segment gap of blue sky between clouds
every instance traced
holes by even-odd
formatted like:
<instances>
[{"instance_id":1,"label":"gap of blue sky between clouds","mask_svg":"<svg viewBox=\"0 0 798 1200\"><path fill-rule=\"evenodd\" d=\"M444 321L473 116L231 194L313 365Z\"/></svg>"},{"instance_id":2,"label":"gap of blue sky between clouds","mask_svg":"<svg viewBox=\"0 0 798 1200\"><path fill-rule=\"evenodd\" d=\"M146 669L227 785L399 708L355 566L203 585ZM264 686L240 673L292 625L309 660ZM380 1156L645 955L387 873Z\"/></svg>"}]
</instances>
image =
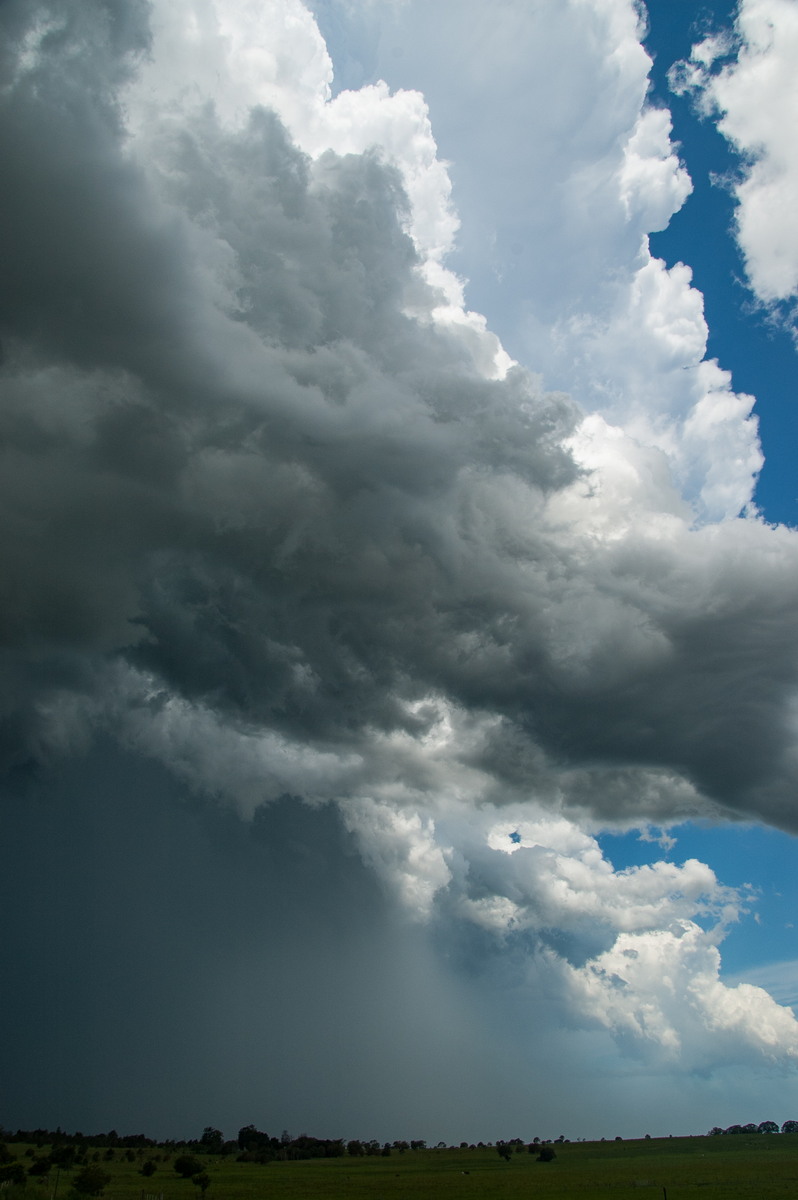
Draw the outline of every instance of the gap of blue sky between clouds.
<instances>
[{"instance_id":1,"label":"gap of blue sky between clouds","mask_svg":"<svg viewBox=\"0 0 798 1200\"><path fill-rule=\"evenodd\" d=\"M798 485L795 467L798 444L798 361L790 331L770 321L767 312L755 304L745 278L744 264L734 236L735 203L729 182L739 176L741 161L728 140L718 130L715 118L699 112L694 96L675 94L667 76L673 64L689 58L692 47L707 35L733 31L737 3L732 0L696 5L690 0L647 0L648 28L646 46L652 58L652 100L669 108L673 121L673 136L692 179L693 191L665 229L650 236L652 252L671 265L682 260L692 268L694 285L702 292L709 333L706 353L732 372L735 389L755 395L764 460L755 491L755 501L766 520L794 525L798 519ZM733 57L733 42L727 59Z\"/></svg>"}]
</instances>

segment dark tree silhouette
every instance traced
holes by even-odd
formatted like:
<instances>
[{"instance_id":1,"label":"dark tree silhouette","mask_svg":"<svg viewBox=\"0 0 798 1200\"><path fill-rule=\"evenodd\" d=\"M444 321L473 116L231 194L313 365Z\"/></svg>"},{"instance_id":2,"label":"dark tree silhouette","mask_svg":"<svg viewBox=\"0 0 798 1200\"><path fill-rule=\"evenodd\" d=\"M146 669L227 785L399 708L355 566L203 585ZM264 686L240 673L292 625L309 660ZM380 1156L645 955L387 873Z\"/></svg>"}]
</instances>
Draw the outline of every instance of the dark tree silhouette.
<instances>
[{"instance_id":1,"label":"dark tree silhouette","mask_svg":"<svg viewBox=\"0 0 798 1200\"><path fill-rule=\"evenodd\" d=\"M105 1188L111 1181L112 1176L97 1165L89 1165L77 1174L72 1183L74 1190L80 1194L93 1197L101 1196Z\"/></svg>"},{"instance_id":2,"label":"dark tree silhouette","mask_svg":"<svg viewBox=\"0 0 798 1200\"><path fill-rule=\"evenodd\" d=\"M195 1158L190 1156L179 1156L174 1163L174 1169L178 1174L184 1178L189 1178L203 1171L203 1167L201 1162Z\"/></svg>"},{"instance_id":3,"label":"dark tree silhouette","mask_svg":"<svg viewBox=\"0 0 798 1200\"><path fill-rule=\"evenodd\" d=\"M24 1186L26 1179L26 1173L24 1165L20 1161L12 1160L13 1161L3 1163L0 1167L0 1189L6 1184L20 1184Z\"/></svg>"},{"instance_id":4,"label":"dark tree silhouette","mask_svg":"<svg viewBox=\"0 0 798 1200\"><path fill-rule=\"evenodd\" d=\"M224 1141L223 1132L210 1126L204 1128L203 1133L200 1139L200 1144L210 1153L218 1153L222 1148Z\"/></svg>"}]
</instances>

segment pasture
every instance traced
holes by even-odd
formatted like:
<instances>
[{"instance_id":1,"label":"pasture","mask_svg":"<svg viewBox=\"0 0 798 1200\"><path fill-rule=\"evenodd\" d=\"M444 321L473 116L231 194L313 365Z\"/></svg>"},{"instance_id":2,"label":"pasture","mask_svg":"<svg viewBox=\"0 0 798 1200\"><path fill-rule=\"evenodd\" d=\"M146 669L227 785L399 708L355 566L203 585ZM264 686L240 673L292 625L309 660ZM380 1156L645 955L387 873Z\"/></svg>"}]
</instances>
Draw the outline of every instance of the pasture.
<instances>
[{"instance_id":1,"label":"pasture","mask_svg":"<svg viewBox=\"0 0 798 1200\"><path fill-rule=\"evenodd\" d=\"M389 1157L339 1158L253 1164L215 1156L203 1157L203 1167L210 1179L204 1200L480 1200L510 1200L630 1197L675 1200L766 1200L798 1196L798 1134L679 1138L563 1144L556 1146L557 1160L543 1164L524 1150L505 1162L492 1147L473 1149L430 1149L392 1153ZM107 1200L203 1200L202 1192L188 1179L178 1178L171 1165L181 1152L159 1148L137 1151L132 1163L119 1150L110 1161L101 1156L101 1165L112 1177L103 1195ZM54 1171L47 1178L4 1189L6 1200L74 1200L69 1171ZM156 1159L156 1172L146 1179L139 1170L146 1159ZM25 1148L14 1146L16 1156Z\"/></svg>"}]
</instances>

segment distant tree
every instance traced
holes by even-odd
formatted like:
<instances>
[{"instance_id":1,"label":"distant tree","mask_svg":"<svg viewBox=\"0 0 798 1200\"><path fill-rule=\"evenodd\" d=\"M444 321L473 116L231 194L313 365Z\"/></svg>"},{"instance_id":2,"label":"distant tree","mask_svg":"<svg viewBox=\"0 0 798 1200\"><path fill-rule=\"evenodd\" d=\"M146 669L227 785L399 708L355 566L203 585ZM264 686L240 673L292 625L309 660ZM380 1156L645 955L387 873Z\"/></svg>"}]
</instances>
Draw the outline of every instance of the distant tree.
<instances>
[{"instance_id":1,"label":"distant tree","mask_svg":"<svg viewBox=\"0 0 798 1200\"><path fill-rule=\"evenodd\" d=\"M200 1139L200 1144L210 1153L218 1153L222 1148L224 1141L223 1132L210 1126L204 1128L203 1133Z\"/></svg>"},{"instance_id":2,"label":"distant tree","mask_svg":"<svg viewBox=\"0 0 798 1200\"><path fill-rule=\"evenodd\" d=\"M717 1126L713 1126L708 1132L708 1136L716 1136L721 1135L725 1132L723 1129Z\"/></svg>"},{"instance_id":3,"label":"distant tree","mask_svg":"<svg viewBox=\"0 0 798 1200\"><path fill-rule=\"evenodd\" d=\"M73 1181L73 1189L81 1195L95 1197L101 1196L105 1188L111 1181L111 1175L100 1167L95 1165L91 1165L82 1169L75 1177Z\"/></svg>"},{"instance_id":4,"label":"distant tree","mask_svg":"<svg viewBox=\"0 0 798 1200\"><path fill-rule=\"evenodd\" d=\"M144 1162L140 1170L140 1174L145 1177L151 1177L157 1170L155 1163L151 1159Z\"/></svg>"},{"instance_id":5,"label":"distant tree","mask_svg":"<svg viewBox=\"0 0 798 1200\"><path fill-rule=\"evenodd\" d=\"M211 1182L210 1176L204 1171L193 1174L191 1177L191 1182L200 1189L203 1197L204 1197L207 1190Z\"/></svg>"},{"instance_id":6,"label":"distant tree","mask_svg":"<svg viewBox=\"0 0 798 1200\"><path fill-rule=\"evenodd\" d=\"M742 1128L742 1132L746 1134L755 1134L759 1132L758 1126L753 1123L746 1123Z\"/></svg>"},{"instance_id":7,"label":"distant tree","mask_svg":"<svg viewBox=\"0 0 798 1200\"><path fill-rule=\"evenodd\" d=\"M14 1161L14 1156L8 1149L4 1142L0 1142L0 1165Z\"/></svg>"},{"instance_id":8,"label":"distant tree","mask_svg":"<svg viewBox=\"0 0 798 1200\"><path fill-rule=\"evenodd\" d=\"M248 1125L239 1130L237 1139L239 1148L242 1150L246 1150L249 1148L250 1136L258 1133L254 1125Z\"/></svg>"},{"instance_id":9,"label":"distant tree","mask_svg":"<svg viewBox=\"0 0 798 1200\"><path fill-rule=\"evenodd\" d=\"M550 1162L556 1160L556 1153L551 1145L541 1145L536 1161L539 1162Z\"/></svg>"},{"instance_id":10,"label":"distant tree","mask_svg":"<svg viewBox=\"0 0 798 1200\"><path fill-rule=\"evenodd\" d=\"M798 1121L794 1120L787 1120L782 1124L781 1131L783 1133L794 1133L798 1132Z\"/></svg>"},{"instance_id":11,"label":"distant tree","mask_svg":"<svg viewBox=\"0 0 798 1200\"><path fill-rule=\"evenodd\" d=\"M734 1135L741 1134L743 1131L742 1125L736 1124L731 1126L730 1126L725 1129L725 1134L730 1135Z\"/></svg>"},{"instance_id":12,"label":"distant tree","mask_svg":"<svg viewBox=\"0 0 798 1200\"><path fill-rule=\"evenodd\" d=\"M365 1152L363 1144L360 1140L354 1139L347 1142L347 1151L350 1156L364 1156Z\"/></svg>"},{"instance_id":13,"label":"distant tree","mask_svg":"<svg viewBox=\"0 0 798 1200\"><path fill-rule=\"evenodd\" d=\"M177 1158L174 1163L174 1169L182 1178L189 1178L203 1171L203 1166L196 1158L184 1155Z\"/></svg>"},{"instance_id":14,"label":"distant tree","mask_svg":"<svg viewBox=\"0 0 798 1200\"><path fill-rule=\"evenodd\" d=\"M779 1133L779 1127L774 1121L762 1121L758 1127L758 1132L761 1134Z\"/></svg>"},{"instance_id":15,"label":"distant tree","mask_svg":"<svg viewBox=\"0 0 798 1200\"><path fill-rule=\"evenodd\" d=\"M495 1148L499 1156L508 1162L511 1160L513 1149L511 1145L503 1141L497 1141Z\"/></svg>"},{"instance_id":16,"label":"distant tree","mask_svg":"<svg viewBox=\"0 0 798 1200\"><path fill-rule=\"evenodd\" d=\"M52 1164L49 1156L44 1156L39 1158L34 1158L33 1162L28 1169L28 1175L36 1177L39 1176L46 1176L50 1171Z\"/></svg>"}]
</instances>

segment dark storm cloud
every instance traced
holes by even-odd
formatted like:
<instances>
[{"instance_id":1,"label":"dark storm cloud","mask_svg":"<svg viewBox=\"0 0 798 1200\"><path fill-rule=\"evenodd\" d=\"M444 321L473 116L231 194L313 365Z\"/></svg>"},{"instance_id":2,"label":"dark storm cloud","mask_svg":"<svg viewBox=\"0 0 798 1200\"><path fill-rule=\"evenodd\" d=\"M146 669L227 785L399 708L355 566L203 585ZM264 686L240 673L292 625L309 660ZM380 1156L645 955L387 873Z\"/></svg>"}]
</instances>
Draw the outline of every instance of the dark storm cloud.
<instances>
[{"instance_id":1,"label":"dark storm cloud","mask_svg":"<svg viewBox=\"0 0 798 1200\"><path fill-rule=\"evenodd\" d=\"M257 107L233 122L203 96L200 83L161 95L156 74L137 76L152 47L148 6L92 1L0 5L3 270L0 272L2 909L13 914L2 969L5 1025L19 1035L3 1049L13 1122L135 1126L181 1135L253 1120L277 1133L285 1123L327 1135L507 1137L515 1113L566 1117L584 1059L607 1052L607 1031L661 1064L682 1036L692 1061L720 1062L798 1057L798 1025L757 989L734 994L719 981L716 943L743 903L696 860L617 873L574 819L666 823L693 811L755 815L792 829L797 566L795 535L747 520L693 529L658 455L608 433L593 475L577 466L585 429L567 396L545 394L521 366L490 379L495 344L472 323L447 319L443 295L428 283L400 170L375 151L312 158L301 152L273 113ZM682 990L662 996L660 950ZM129 90L130 79L155 79L153 97Z\"/></svg>"},{"instance_id":2,"label":"dark storm cloud","mask_svg":"<svg viewBox=\"0 0 798 1200\"><path fill-rule=\"evenodd\" d=\"M97 3L4 7L3 192L6 243L0 306L3 342L2 604L8 683L2 699L11 762L20 766L53 751L53 697L89 695L95 716L118 705L107 663L123 663L148 679L151 707L181 697L241 731L270 731L302 747L360 756L360 788L376 787L397 768L374 739L393 730L424 736L433 720L421 702L435 694L489 722L471 744L454 747L453 759L493 777L490 799L530 795L602 814L664 818L684 811L679 780L716 804L794 828L792 734L784 715L796 678L794 602L798 568L793 536L748 522L660 537L649 533L645 513L619 540L595 539L561 503L579 475L565 445L578 417L566 398L543 394L521 367L494 381L475 370L464 335L429 318L438 298L420 278L416 251L402 224L407 205L396 172L374 154L305 158L273 115L256 109L240 133L222 127L209 105L166 116L159 129L128 139L120 88L147 49L146 9Z\"/></svg>"}]
</instances>

